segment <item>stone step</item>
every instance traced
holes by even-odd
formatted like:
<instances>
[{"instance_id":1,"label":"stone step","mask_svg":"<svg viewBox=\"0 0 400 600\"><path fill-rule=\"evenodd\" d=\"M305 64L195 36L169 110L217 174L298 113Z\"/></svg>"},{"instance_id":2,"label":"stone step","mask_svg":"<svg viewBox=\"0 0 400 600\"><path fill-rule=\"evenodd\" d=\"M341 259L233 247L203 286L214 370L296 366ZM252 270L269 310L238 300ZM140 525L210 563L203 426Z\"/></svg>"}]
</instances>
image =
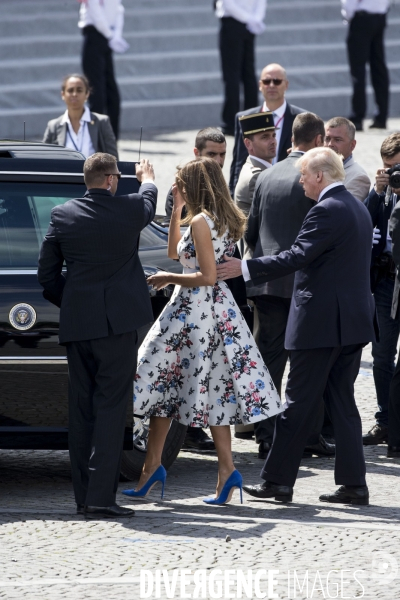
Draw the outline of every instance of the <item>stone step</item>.
<instances>
[{"instance_id":1,"label":"stone step","mask_svg":"<svg viewBox=\"0 0 400 600\"><path fill-rule=\"evenodd\" d=\"M211 0L167 0L146 0L145 5L136 0L124 0L126 15L124 34L131 46L127 54L115 56L116 70L122 97L122 129L128 131L140 127L155 127L190 128L219 123L222 98L222 88L218 48L218 23L211 8ZM71 0L18 0L18 14L15 8L15 0L2 0L3 15L0 24L0 137L12 136L22 131L24 119L29 136L41 137L48 119L58 116L65 108L59 96L60 80L65 73L80 71L81 36L77 28L79 5ZM347 29L342 23L339 0L269 0L267 12L267 31L257 38L257 71L269 62L280 62L286 66L291 81L288 96L293 103L314 111L326 118L334 114L349 114L350 81L347 62L345 39ZM391 63L391 107L393 116L399 113L400 81L400 41L397 34L400 23L400 7L396 4L390 12L385 46Z\"/></svg>"},{"instance_id":2,"label":"stone step","mask_svg":"<svg viewBox=\"0 0 400 600\"><path fill-rule=\"evenodd\" d=\"M200 95L213 96L222 94L222 84L219 70L205 72L182 73L175 75L173 81L170 74L139 76L122 76L118 78L121 94L123 100L137 102L151 100L163 101L184 98L191 99ZM58 110L64 109L58 90L61 82L54 80L43 82L35 82L28 91L23 83L18 84L0 85L0 109L4 111L18 106L22 108L31 106L33 92L37 106L48 107L52 106ZM328 65L317 67L293 67L288 69L288 75L290 79L290 91L298 96L307 87L308 94L331 87L334 80L335 87L344 88L349 85L349 77L347 65ZM400 83L400 63L389 63L392 86Z\"/></svg>"},{"instance_id":3,"label":"stone step","mask_svg":"<svg viewBox=\"0 0 400 600\"><path fill-rule=\"evenodd\" d=\"M174 51L182 51L182 48L189 48L193 51L217 46L218 27L214 24L210 26L198 26L184 29L178 28L160 32L156 29L133 32L126 32L125 37L130 44L129 57L133 54L148 54L157 49L167 52ZM82 37L79 32L74 33L38 35L25 36L23 46L19 36L3 37L0 41L0 70L3 61L21 59L21 62L34 55L37 59L49 57L49 47L54 61L57 57L74 56L82 41ZM281 46L283 38L290 37L290 44L287 48L289 52L292 47L307 44L310 38L310 32L313 31L313 43L323 46L331 41L335 42L344 41L346 32L341 23L333 23L322 21L314 24L315 30L311 29L310 24L288 24L268 27L266 32L257 41L260 47L268 46L272 48ZM386 40L397 40L400 23L400 18L394 18L387 29Z\"/></svg>"}]
</instances>

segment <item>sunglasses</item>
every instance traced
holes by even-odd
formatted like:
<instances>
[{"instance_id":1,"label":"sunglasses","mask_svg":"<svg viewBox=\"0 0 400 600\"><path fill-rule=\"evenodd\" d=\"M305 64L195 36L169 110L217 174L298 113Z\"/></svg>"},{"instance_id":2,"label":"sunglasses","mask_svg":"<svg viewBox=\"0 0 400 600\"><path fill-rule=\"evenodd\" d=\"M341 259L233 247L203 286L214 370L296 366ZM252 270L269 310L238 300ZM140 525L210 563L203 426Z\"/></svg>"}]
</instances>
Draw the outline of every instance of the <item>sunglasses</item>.
<instances>
[{"instance_id":1,"label":"sunglasses","mask_svg":"<svg viewBox=\"0 0 400 600\"><path fill-rule=\"evenodd\" d=\"M104 174L104 176L111 176L111 175L115 177L117 177L118 181L121 178L122 174L120 173L112 173L110 174Z\"/></svg>"},{"instance_id":2,"label":"sunglasses","mask_svg":"<svg viewBox=\"0 0 400 600\"><path fill-rule=\"evenodd\" d=\"M262 79L261 81L263 85L268 86L272 83L271 82L275 85L273 86L278 86L282 84L283 80L284 79L278 79L272 78L274 79Z\"/></svg>"}]
</instances>

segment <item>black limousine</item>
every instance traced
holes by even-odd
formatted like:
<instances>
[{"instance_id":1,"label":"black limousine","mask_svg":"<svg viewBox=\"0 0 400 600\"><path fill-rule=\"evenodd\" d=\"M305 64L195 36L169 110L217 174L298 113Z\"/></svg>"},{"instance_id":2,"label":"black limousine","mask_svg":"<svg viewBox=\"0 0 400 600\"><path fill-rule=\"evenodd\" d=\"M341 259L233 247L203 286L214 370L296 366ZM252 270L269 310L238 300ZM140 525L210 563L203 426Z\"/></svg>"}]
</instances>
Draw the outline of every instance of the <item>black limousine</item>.
<instances>
[{"instance_id":1,"label":"black limousine","mask_svg":"<svg viewBox=\"0 0 400 600\"><path fill-rule=\"evenodd\" d=\"M39 143L6 141L0 142L0 449L67 449L68 419L67 385L68 381L65 347L58 345L59 310L43 298L42 289L37 280L37 262L40 245L48 227L51 208L73 198L82 196L85 191L83 176L83 157L79 152L58 146ZM146 275L161 270L180 272L180 264L167 258L167 230L154 221L141 233L139 254ZM127 417L121 474L128 480L140 474L145 455L148 427L148 421L134 418L132 412ZM184 440L186 428L173 421L164 450L163 463L167 468L175 459ZM134 163L118 162L121 174L117 194L135 193L139 186L134 169ZM168 300L171 290L154 291L149 289L154 315L158 315ZM150 324L144 323L140 334L143 338Z\"/></svg>"}]
</instances>

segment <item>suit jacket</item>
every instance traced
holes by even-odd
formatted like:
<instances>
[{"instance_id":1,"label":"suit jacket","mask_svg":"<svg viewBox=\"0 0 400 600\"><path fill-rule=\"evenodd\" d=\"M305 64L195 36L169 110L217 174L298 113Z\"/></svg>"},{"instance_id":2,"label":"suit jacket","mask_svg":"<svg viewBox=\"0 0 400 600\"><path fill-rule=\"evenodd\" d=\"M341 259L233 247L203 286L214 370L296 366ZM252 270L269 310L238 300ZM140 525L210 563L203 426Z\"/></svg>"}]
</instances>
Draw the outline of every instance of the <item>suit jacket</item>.
<instances>
[{"instance_id":1,"label":"suit jacket","mask_svg":"<svg viewBox=\"0 0 400 600\"><path fill-rule=\"evenodd\" d=\"M253 284L262 283L296 271L294 287L285 338L285 349L296 350L364 344L376 339L377 329L374 300L370 290L370 279L369 275L372 228L371 218L364 205L353 197L343 185L328 191L309 212L292 247L278 255L253 259L247 262Z\"/></svg>"},{"instance_id":2,"label":"suit jacket","mask_svg":"<svg viewBox=\"0 0 400 600\"><path fill-rule=\"evenodd\" d=\"M396 274L392 305L391 316L394 320L400 318L399 311L400 276L400 202L397 203L392 213L389 223L389 231L392 238L392 256L396 266Z\"/></svg>"},{"instance_id":3,"label":"suit jacket","mask_svg":"<svg viewBox=\"0 0 400 600\"><path fill-rule=\"evenodd\" d=\"M239 117L246 115L262 112L263 105L237 113L235 119L235 127L233 156L230 171L230 176L229 187L233 198L234 192L239 176L241 169L247 158L248 152L244 144L243 138L239 121ZM305 109L287 103L279 146L277 152L278 162L284 160L287 156L287 149L291 147L292 128L293 122L297 114L305 112Z\"/></svg>"},{"instance_id":4,"label":"suit jacket","mask_svg":"<svg viewBox=\"0 0 400 600\"><path fill-rule=\"evenodd\" d=\"M101 152L108 153L114 156L118 159L118 153L116 140L108 116L91 112L91 120L88 124L88 129L95 152ZM59 117L49 121L43 138L43 143L57 144L61 146L65 146L67 133L67 123L62 123L63 115Z\"/></svg>"},{"instance_id":5,"label":"suit jacket","mask_svg":"<svg viewBox=\"0 0 400 600\"><path fill-rule=\"evenodd\" d=\"M371 187L371 182L365 170L352 157L344 164L345 174L345 179L344 183L347 190L357 199L363 201L367 198Z\"/></svg>"},{"instance_id":6,"label":"suit jacket","mask_svg":"<svg viewBox=\"0 0 400 600\"><path fill-rule=\"evenodd\" d=\"M299 182L300 174L295 165L297 160L302 156L301 152L293 151L286 159L263 172L258 178L252 205L248 221L248 226L245 238L248 245L253 251L253 258L270 255L276 255L285 250L289 250L298 235L304 219L308 212L315 204L312 200L305 196L304 191ZM293 295L294 274L290 274L265 284L257 290L251 289L251 295L266 294L289 298Z\"/></svg>"},{"instance_id":7,"label":"suit jacket","mask_svg":"<svg viewBox=\"0 0 400 600\"><path fill-rule=\"evenodd\" d=\"M53 208L49 228L40 249L38 276L39 282L51 297L61 299L59 338L61 343L107 337L111 325L112 332L117 335L135 330L153 320L152 310L145 278L138 254L139 233L154 217L157 198L157 189L153 183L146 183L140 187L138 194L114 197L106 189L91 189L82 197ZM64 259L67 267L66 277L62 272Z\"/></svg>"},{"instance_id":8,"label":"suit jacket","mask_svg":"<svg viewBox=\"0 0 400 600\"><path fill-rule=\"evenodd\" d=\"M248 216L250 211L256 182L261 172L267 169L266 165L255 159L248 156L246 161L243 166L235 189L234 199L238 207ZM237 244L242 258L252 258L253 254L252 251L247 244L243 237Z\"/></svg>"},{"instance_id":9,"label":"suit jacket","mask_svg":"<svg viewBox=\"0 0 400 600\"><path fill-rule=\"evenodd\" d=\"M374 188L372 188L368 196L365 200L364 203L370 213L374 227L377 227L380 231L381 237L378 244L373 245L372 250L372 262L384 252L386 244L389 220L393 209L397 201L397 196L393 193L387 206L385 203L385 194L381 195L377 194Z\"/></svg>"}]
</instances>

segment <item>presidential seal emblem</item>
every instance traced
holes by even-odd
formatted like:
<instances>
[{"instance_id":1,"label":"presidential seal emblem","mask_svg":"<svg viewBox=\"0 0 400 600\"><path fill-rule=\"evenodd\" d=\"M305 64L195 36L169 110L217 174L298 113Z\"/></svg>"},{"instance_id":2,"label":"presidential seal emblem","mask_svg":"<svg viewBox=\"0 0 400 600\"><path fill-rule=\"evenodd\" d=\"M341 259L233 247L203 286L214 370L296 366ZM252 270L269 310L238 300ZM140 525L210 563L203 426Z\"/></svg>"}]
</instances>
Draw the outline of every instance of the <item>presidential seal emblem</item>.
<instances>
[{"instance_id":1,"label":"presidential seal emblem","mask_svg":"<svg viewBox=\"0 0 400 600\"><path fill-rule=\"evenodd\" d=\"M35 324L37 316L36 312L32 306L24 303L21 303L14 306L10 311L9 316L9 320L11 324L15 329L20 330L27 330L31 328Z\"/></svg>"}]
</instances>

